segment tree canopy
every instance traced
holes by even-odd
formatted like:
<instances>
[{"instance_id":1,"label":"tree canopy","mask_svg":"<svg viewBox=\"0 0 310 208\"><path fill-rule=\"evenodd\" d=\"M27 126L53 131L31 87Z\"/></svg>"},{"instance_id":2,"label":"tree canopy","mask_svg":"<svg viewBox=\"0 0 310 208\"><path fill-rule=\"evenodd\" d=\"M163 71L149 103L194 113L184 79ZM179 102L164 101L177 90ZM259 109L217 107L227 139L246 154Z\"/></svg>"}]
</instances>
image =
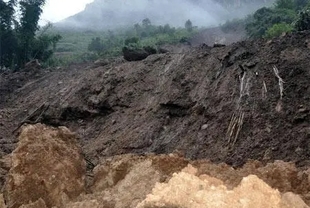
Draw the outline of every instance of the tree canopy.
<instances>
[{"instance_id":1,"label":"tree canopy","mask_svg":"<svg viewBox=\"0 0 310 208\"><path fill-rule=\"evenodd\" d=\"M254 38L262 38L260 37L271 38L280 35L285 32L297 31L310 29L310 11L309 13L310 0L276 0L273 7L269 8L264 7L256 11L254 14L247 18L246 30L249 37Z\"/></svg>"},{"instance_id":2,"label":"tree canopy","mask_svg":"<svg viewBox=\"0 0 310 208\"><path fill-rule=\"evenodd\" d=\"M43 33L37 34L39 28L38 23L42 12L42 8L45 4L45 0L10 0L8 1L0 0L0 67L7 67L17 69L21 67L30 60L35 59L42 61L46 61L53 53L53 48L55 48L55 44L62 38L58 35L50 35ZM19 8L19 13L20 19L15 16L15 8Z\"/></svg>"}]
</instances>

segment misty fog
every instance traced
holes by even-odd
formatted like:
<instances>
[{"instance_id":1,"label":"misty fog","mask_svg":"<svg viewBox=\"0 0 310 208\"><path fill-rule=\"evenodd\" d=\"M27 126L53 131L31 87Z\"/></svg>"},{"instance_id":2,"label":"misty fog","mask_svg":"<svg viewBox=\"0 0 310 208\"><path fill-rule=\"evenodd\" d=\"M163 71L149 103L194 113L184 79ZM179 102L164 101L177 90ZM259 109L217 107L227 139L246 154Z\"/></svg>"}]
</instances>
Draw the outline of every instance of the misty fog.
<instances>
[{"instance_id":1,"label":"misty fog","mask_svg":"<svg viewBox=\"0 0 310 208\"><path fill-rule=\"evenodd\" d=\"M158 25L169 24L177 27L184 26L185 21L189 19L192 21L195 26L206 27L215 26L233 18L240 18L253 12L264 4L266 4L266 0L259 0L254 3L248 3L245 7L225 8L212 0L132 0L95 0L94 2L87 5L84 11L81 12L62 21L56 25L64 27L73 27L95 29L108 29L126 26L130 26L136 23L140 23L143 19L148 18L151 20L152 24Z\"/></svg>"}]
</instances>

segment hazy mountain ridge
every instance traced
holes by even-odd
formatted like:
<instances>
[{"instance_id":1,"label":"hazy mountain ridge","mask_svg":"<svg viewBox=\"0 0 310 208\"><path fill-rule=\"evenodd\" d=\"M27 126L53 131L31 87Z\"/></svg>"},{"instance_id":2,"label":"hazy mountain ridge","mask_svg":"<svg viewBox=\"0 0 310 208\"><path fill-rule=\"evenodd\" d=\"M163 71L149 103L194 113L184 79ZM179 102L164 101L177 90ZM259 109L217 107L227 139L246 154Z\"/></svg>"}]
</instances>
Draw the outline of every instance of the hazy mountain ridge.
<instances>
[{"instance_id":1,"label":"hazy mountain ridge","mask_svg":"<svg viewBox=\"0 0 310 208\"><path fill-rule=\"evenodd\" d=\"M186 20L190 19L196 26L214 26L227 20L236 17L241 17L250 13L262 6L271 2L273 0L264 0L252 2L248 0L241 6L240 0L227 2L222 0L186 0L182 1L176 0L133 0L129 1L121 0L96 0L85 7L85 10L58 23L55 25L62 27L71 27L97 29L109 29L124 26L132 25L140 22L145 18L149 18L153 24L164 24L168 23L174 26L183 26Z\"/></svg>"}]
</instances>

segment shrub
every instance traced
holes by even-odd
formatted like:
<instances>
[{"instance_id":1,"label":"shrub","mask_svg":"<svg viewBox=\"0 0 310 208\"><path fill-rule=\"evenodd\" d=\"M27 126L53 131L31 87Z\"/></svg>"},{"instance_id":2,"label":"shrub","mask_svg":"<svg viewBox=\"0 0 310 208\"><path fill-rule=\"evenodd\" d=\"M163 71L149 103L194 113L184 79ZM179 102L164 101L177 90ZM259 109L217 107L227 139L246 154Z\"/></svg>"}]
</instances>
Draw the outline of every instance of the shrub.
<instances>
[{"instance_id":1,"label":"shrub","mask_svg":"<svg viewBox=\"0 0 310 208\"><path fill-rule=\"evenodd\" d=\"M275 24L266 31L266 35L263 37L270 38L271 38L279 36L284 33L289 32L291 32L293 30L293 26L289 24L285 23L278 23L280 24Z\"/></svg>"},{"instance_id":2,"label":"shrub","mask_svg":"<svg viewBox=\"0 0 310 208\"><path fill-rule=\"evenodd\" d=\"M295 24L295 29L298 31L310 30L310 9L308 8L305 9L299 12L298 18Z\"/></svg>"}]
</instances>

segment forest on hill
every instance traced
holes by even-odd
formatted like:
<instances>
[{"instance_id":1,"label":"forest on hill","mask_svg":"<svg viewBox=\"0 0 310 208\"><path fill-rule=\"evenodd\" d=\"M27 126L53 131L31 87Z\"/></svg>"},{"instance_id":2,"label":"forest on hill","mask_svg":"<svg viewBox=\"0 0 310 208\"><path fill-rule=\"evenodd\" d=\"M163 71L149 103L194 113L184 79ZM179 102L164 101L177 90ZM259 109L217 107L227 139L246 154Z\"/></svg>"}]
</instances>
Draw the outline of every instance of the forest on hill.
<instances>
[{"instance_id":1,"label":"forest on hill","mask_svg":"<svg viewBox=\"0 0 310 208\"><path fill-rule=\"evenodd\" d=\"M221 29L225 34L239 35L248 38L270 38L278 36L284 33L306 30L310 28L309 0L283 0L271 1L236 0L232 1L222 0L208 0L211 6L206 5L206 1L198 0L176 1L150 1L135 0L130 2L120 1L123 2L97 0L86 6L84 11L69 18L62 23L73 18L81 23L90 21L97 25L99 21L102 25L109 24L117 25L119 21L127 26L116 29L105 29L100 30L76 28L74 23L67 27L51 26L39 27L38 23L45 1L15 0L6 1L1 0L0 21L0 39L1 43L0 58L0 66L16 70L20 69L26 63L31 60L38 59L44 67L63 66L73 63L93 61L99 58L111 58L121 56L124 48L142 49L148 47L152 51L156 51L163 45L168 44L191 43L191 38L202 32L212 21L216 26L220 24L220 19L225 20L229 19L226 23L222 22ZM232 14L236 13L245 15L248 10L244 13L244 8L259 8L251 14L238 18L227 18ZM186 15L168 13L173 5L176 12L187 10ZM21 18L17 19L15 9L17 4L21 9ZM135 8L136 4L140 6L135 11L128 11L128 5ZM147 6L157 12L142 10ZM138 19L131 19L125 15L134 16ZM143 13L139 16L139 11L147 12L147 15ZM98 22L92 20L92 16L97 18ZM99 10L105 17L94 11ZM243 35L237 34L239 29ZM216 32L213 36L220 36ZM157 18L151 15L156 14ZM105 19L109 15L109 20ZM205 42L202 38L201 43ZM132 23L125 22L132 21Z\"/></svg>"},{"instance_id":2,"label":"forest on hill","mask_svg":"<svg viewBox=\"0 0 310 208\"><path fill-rule=\"evenodd\" d=\"M68 18L56 24L59 27L70 28L85 28L94 30L99 29L113 29L134 24L148 18L156 25L160 25L169 24L177 27L182 26L187 19L189 19L196 23L197 26L209 27L210 26L215 26L231 18L241 18L250 13L263 6L270 6L273 2L273 0L260 0L256 1L250 0L235 0L231 1L223 0L187 0L183 1L173 0L134 0L130 1L118 0L111 1L107 0L95 0L95 1L87 5L83 11Z\"/></svg>"}]
</instances>

